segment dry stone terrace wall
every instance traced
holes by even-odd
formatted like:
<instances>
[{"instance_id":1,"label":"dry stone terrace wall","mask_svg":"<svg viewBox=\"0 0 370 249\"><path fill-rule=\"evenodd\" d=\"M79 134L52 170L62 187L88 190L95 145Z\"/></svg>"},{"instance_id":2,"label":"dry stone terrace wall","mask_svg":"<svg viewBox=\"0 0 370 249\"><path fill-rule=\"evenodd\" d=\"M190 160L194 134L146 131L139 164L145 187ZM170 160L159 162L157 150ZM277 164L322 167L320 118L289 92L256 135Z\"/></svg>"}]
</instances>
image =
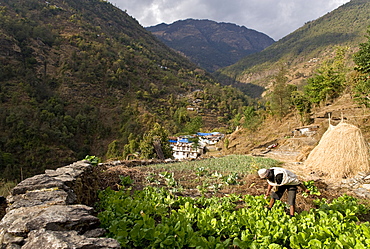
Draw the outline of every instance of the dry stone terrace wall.
<instances>
[{"instance_id":1,"label":"dry stone terrace wall","mask_svg":"<svg viewBox=\"0 0 370 249\"><path fill-rule=\"evenodd\" d=\"M99 167L94 166L86 161L79 161L70 165L53 170L46 170L44 174L34 176L23 181L16 186L12 191L11 195L7 197L8 204L6 209L6 213L0 222L0 249L29 249L34 248L53 249L82 248L86 249L115 248L120 248L119 243L115 240L102 237L106 231L99 227L99 221L95 214L94 210L91 206L96 200L97 189L99 188L97 178Z\"/></svg>"}]
</instances>

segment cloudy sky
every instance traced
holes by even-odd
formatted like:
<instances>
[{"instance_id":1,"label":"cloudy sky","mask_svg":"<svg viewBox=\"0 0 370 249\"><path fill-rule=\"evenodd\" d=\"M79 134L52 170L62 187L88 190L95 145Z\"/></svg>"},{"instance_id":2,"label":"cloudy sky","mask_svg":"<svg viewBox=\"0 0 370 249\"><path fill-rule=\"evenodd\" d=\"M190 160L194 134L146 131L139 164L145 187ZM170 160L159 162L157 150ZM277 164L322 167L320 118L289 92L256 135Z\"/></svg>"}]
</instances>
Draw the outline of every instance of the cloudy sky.
<instances>
[{"instance_id":1,"label":"cloudy sky","mask_svg":"<svg viewBox=\"0 0 370 249\"><path fill-rule=\"evenodd\" d=\"M178 20L182 20L190 18L197 19L207 19L219 22L229 22L262 32L277 40L287 35L303 25L308 21L314 20L335 9L345 3L349 2L349 0L107 0L121 9L126 10L128 14L135 18L144 27L156 25L160 23L165 23L169 24Z\"/></svg>"}]
</instances>

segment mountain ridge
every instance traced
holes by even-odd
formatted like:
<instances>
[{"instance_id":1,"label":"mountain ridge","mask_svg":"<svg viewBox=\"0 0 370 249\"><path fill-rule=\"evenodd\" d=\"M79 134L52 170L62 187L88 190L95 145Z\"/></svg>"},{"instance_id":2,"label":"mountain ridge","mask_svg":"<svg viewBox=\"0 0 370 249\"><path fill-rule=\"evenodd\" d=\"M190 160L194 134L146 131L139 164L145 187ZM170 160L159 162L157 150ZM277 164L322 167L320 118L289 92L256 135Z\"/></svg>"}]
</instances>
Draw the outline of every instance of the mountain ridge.
<instances>
[{"instance_id":1,"label":"mountain ridge","mask_svg":"<svg viewBox=\"0 0 370 249\"><path fill-rule=\"evenodd\" d=\"M188 19L177 21L171 24L160 24L145 28L156 36L163 42L170 47L182 53L195 63L200 66L211 72L223 67L233 64L246 55L260 51L274 43L274 40L261 32L231 23L221 22L217 22L206 19Z\"/></svg>"}]
</instances>

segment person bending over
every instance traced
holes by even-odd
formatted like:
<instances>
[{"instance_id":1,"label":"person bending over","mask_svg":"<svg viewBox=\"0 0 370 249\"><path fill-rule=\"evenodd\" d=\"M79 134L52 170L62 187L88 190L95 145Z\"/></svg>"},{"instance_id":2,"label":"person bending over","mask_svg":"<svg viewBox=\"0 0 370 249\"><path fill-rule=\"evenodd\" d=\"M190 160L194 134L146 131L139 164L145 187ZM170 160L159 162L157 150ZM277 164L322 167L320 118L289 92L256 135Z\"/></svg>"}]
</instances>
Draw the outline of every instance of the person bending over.
<instances>
[{"instance_id":1,"label":"person bending over","mask_svg":"<svg viewBox=\"0 0 370 249\"><path fill-rule=\"evenodd\" d=\"M260 178L267 180L268 185L267 190L265 194L265 200L271 194L271 199L269 204L268 209L272 208L276 200L280 200L283 195L285 191L288 191L288 203L290 206L290 216L293 217L295 212L295 208L296 194L299 185L307 194L309 191L298 179L296 175L292 172L286 169L278 167L274 167L269 169L262 169L258 170L258 174ZM278 187L276 191L271 191L274 186Z\"/></svg>"}]
</instances>

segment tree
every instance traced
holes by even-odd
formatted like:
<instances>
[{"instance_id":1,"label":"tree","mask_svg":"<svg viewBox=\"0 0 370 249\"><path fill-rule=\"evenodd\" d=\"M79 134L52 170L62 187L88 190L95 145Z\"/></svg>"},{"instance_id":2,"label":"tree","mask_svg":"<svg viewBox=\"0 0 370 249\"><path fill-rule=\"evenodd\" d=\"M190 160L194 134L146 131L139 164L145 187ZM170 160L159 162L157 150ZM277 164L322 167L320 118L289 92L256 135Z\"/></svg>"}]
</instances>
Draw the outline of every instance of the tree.
<instances>
[{"instance_id":1,"label":"tree","mask_svg":"<svg viewBox=\"0 0 370 249\"><path fill-rule=\"evenodd\" d=\"M183 131L189 134L194 134L200 130L200 129L203 125L203 121L201 116L197 116L192 118L191 118L189 122L186 123L184 128Z\"/></svg>"},{"instance_id":2,"label":"tree","mask_svg":"<svg viewBox=\"0 0 370 249\"><path fill-rule=\"evenodd\" d=\"M291 99L292 103L295 107L299 114L301 118L301 122L304 124L308 122L309 120L309 114L311 110L311 103L303 92L299 91L293 91L291 95Z\"/></svg>"},{"instance_id":3,"label":"tree","mask_svg":"<svg viewBox=\"0 0 370 249\"><path fill-rule=\"evenodd\" d=\"M272 93L271 92L270 103L272 112L280 118L284 117L289 111L291 103L290 98L291 93L294 89L293 90L294 85L288 85L287 83L286 70L283 66L275 77L275 80Z\"/></svg>"},{"instance_id":4,"label":"tree","mask_svg":"<svg viewBox=\"0 0 370 249\"><path fill-rule=\"evenodd\" d=\"M124 147L123 156L125 159L128 155L132 154L135 154L138 150L139 149L139 145L135 136L133 133L130 133L130 134L128 138L128 142Z\"/></svg>"},{"instance_id":5,"label":"tree","mask_svg":"<svg viewBox=\"0 0 370 249\"><path fill-rule=\"evenodd\" d=\"M106 155L107 158L115 158L119 157L121 153L120 152L120 148L119 141L115 140L108 145L108 149Z\"/></svg>"},{"instance_id":6,"label":"tree","mask_svg":"<svg viewBox=\"0 0 370 249\"><path fill-rule=\"evenodd\" d=\"M160 143L161 149L165 158L171 158L173 153L168 140L168 133L160 124L156 123L155 123L152 129L143 135L143 138L140 143L140 150L141 154L140 157L144 159L149 159L158 157L155 146L154 145Z\"/></svg>"},{"instance_id":7,"label":"tree","mask_svg":"<svg viewBox=\"0 0 370 249\"><path fill-rule=\"evenodd\" d=\"M317 74L312 77L308 79L308 83L306 87L305 86L305 91L309 98L311 102L315 104L319 104L323 101L326 102L334 99L340 96L340 95L344 89L344 83L345 79L343 75L339 72L329 65L325 65L320 69L318 70Z\"/></svg>"},{"instance_id":8,"label":"tree","mask_svg":"<svg viewBox=\"0 0 370 249\"><path fill-rule=\"evenodd\" d=\"M359 45L360 49L354 56L354 61L356 65L355 70L363 74L356 80L355 89L355 98L360 104L364 104L366 107L370 107L370 27L367 32L369 34L366 36L369 40L365 43L362 43Z\"/></svg>"},{"instance_id":9,"label":"tree","mask_svg":"<svg viewBox=\"0 0 370 249\"><path fill-rule=\"evenodd\" d=\"M320 104L321 102L325 102L330 101L340 96L345 88L345 80L346 70L344 64L345 54L348 48L344 47L338 47L336 51L336 55L333 60L328 60L323 63L314 76L308 79L308 83L305 88L305 93L311 103L316 104Z\"/></svg>"},{"instance_id":10,"label":"tree","mask_svg":"<svg viewBox=\"0 0 370 249\"><path fill-rule=\"evenodd\" d=\"M370 27L368 31L367 30L368 35L364 36L368 38L368 40L366 43L362 43L359 45L360 49L354 56L354 62L355 62L357 66L354 68L358 71L368 76L370 76Z\"/></svg>"},{"instance_id":11,"label":"tree","mask_svg":"<svg viewBox=\"0 0 370 249\"><path fill-rule=\"evenodd\" d=\"M190 120L190 118L188 114L187 109L184 107L181 107L177 108L173 116L173 118L177 126L182 126L182 125Z\"/></svg>"},{"instance_id":12,"label":"tree","mask_svg":"<svg viewBox=\"0 0 370 249\"><path fill-rule=\"evenodd\" d=\"M244 111L243 114L244 121L242 126L253 131L257 129L257 128L261 123L261 117L257 115L257 114L253 106L247 106Z\"/></svg>"}]
</instances>

